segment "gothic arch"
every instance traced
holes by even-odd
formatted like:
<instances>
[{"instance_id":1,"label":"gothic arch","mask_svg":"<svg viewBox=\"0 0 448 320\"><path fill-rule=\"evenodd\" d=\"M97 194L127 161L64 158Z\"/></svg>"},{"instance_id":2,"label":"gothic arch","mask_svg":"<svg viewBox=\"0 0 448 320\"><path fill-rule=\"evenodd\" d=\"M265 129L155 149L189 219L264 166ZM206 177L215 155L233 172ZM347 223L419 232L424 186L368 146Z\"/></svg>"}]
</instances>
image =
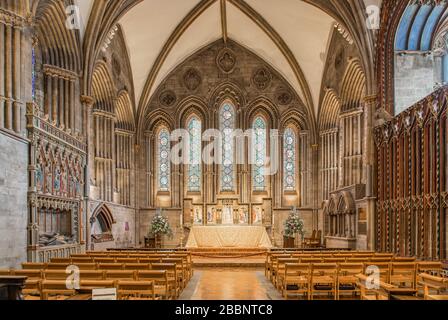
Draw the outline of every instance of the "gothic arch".
<instances>
[{"instance_id":1,"label":"gothic arch","mask_svg":"<svg viewBox=\"0 0 448 320\"><path fill-rule=\"evenodd\" d=\"M73 1L41 1L35 2L33 9L33 16L35 20L37 33L42 51L44 63L77 73L82 69L82 63L80 38L78 30L69 30L65 25L66 17L65 9L66 5L73 5Z\"/></svg>"},{"instance_id":2,"label":"gothic arch","mask_svg":"<svg viewBox=\"0 0 448 320\"><path fill-rule=\"evenodd\" d=\"M95 109L105 111L114 115L115 111L115 104L114 102L116 93L115 92L115 87L111 76L106 63L103 61L99 61L96 66L93 74L92 85L93 90L93 95L95 98Z\"/></svg>"},{"instance_id":3,"label":"gothic arch","mask_svg":"<svg viewBox=\"0 0 448 320\"><path fill-rule=\"evenodd\" d=\"M113 226L116 222L112 213L108 206L105 204L101 204L95 210L90 220L92 224L97 220L101 226L102 232L103 233L110 233L112 232L112 228Z\"/></svg>"},{"instance_id":4,"label":"gothic arch","mask_svg":"<svg viewBox=\"0 0 448 320\"><path fill-rule=\"evenodd\" d=\"M352 59L349 63L346 70L345 74L343 78L341 92L342 108L342 112L350 110L357 109L362 106L360 105L365 94L366 82L364 73L358 59Z\"/></svg>"},{"instance_id":5,"label":"gothic arch","mask_svg":"<svg viewBox=\"0 0 448 320\"><path fill-rule=\"evenodd\" d=\"M307 124L307 120L305 115L301 112L302 110L296 108L292 108L292 109L283 114L279 125L280 130L284 130L288 125L292 124L296 126L298 130L302 131L303 130L308 130L309 128Z\"/></svg>"},{"instance_id":6,"label":"gothic arch","mask_svg":"<svg viewBox=\"0 0 448 320\"><path fill-rule=\"evenodd\" d=\"M130 99L129 92L122 90L118 95L116 106L116 114L117 116L116 127L120 129L128 131L134 133L135 131L135 121L132 103Z\"/></svg>"},{"instance_id":7,"label":"gothic arch","mask_svg":"<svg viewBox=\"0 0 448 320\"><path fill-rule=\"evenodd\" d=\"M185 99L179 103L176 112L177 126L182 129L192 115L196 115L201 121L203 125L206 124L208 117L207 107L205 103L198 97L193 96Z\"/></svg>"},{"instance_id":8,"label":"gothic arch","mask_svg":"<svg viewBox=\"0 0 448 320\"><path fill-rule=\"evenodd\" d=\"M318 127L320 132L332 129L338 126L338 120L340 111L341 101L335 90L331 88L327 88L325 95L322 102L322 106L320 110L319 119L319 123Z\"/></svg>"},{"instance_id":9,"label":"gothic arch","mask_svg":"<svg viewBox=\"0 0 448 320\"><path fill-rule=\"evenodd\" d=\"M251 126L255 118L260 115L264 118L268 126L268 129L278 129L278 120L280 117L278 113L277 107L268 99L264 97L259 97L249 103L247 107L247 123Z\"/></svg>"}]
</instances>

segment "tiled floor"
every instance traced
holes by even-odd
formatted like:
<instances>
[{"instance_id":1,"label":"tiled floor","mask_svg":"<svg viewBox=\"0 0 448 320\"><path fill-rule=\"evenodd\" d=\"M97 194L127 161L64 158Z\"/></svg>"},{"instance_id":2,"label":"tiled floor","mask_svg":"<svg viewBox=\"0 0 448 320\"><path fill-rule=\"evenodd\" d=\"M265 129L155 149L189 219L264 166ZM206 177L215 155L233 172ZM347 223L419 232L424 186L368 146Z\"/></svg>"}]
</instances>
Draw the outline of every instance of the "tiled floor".
<instances>
[{"instance_id":1,"label":"tiled floor","mask_svg":"<svg viewBox=\"0 0 448 320\"><path fill-rule=\"evenodd\" d=\"M280 295L271 284L266 279L263 271L255 269L245 268L218 268L205 268L200 270L196 270L192 280L180 298L182 300L275 300L282 299Z\"/></svg>"}]
</instances>

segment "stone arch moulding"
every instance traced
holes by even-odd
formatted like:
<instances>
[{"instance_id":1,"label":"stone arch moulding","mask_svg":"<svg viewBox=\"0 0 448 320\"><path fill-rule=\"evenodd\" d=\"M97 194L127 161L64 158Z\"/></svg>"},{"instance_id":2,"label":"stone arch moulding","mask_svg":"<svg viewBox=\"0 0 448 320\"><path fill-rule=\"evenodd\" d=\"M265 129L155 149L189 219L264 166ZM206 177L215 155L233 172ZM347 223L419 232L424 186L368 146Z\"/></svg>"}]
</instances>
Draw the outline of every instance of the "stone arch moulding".
<instances>
[{"instance_id":1,"label":"stone arch moulding","mask_svg":"<svg viewBox=\"0 0 448 320\"><path fill-rule=\"evenodd\" d=\"M113 240L112 232L112 228L116 221L109 207L105 204L100 204L95 210L90 219L91 227L98 221L101 226L101 234L91 234L92 237L97 237L96 241L97 240L104 241L104 240L111 241ZM105 234L108 237L104 237Z\"/></svg>"}]
</instances>

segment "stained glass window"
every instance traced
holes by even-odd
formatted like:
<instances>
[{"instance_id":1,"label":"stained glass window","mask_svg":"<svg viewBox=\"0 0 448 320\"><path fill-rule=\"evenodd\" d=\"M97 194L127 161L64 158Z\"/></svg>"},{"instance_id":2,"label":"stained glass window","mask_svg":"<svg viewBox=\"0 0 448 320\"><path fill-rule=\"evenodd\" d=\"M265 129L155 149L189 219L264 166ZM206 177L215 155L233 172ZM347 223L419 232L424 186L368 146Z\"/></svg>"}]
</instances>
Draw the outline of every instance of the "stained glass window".
<instances>
[{"instance_id":1,"label":"stained glass window","mask_svg":"<svg viewBox=\"0 0 448 320\"><path fill-rule=\"evenodd\" d=\"M196 117L192 117L187 126L189 134L189 153L188 176L188 190L192 192L199 192L201 189L201 179L202 173L201 164L202 146L201 148L202 134L202 126L201 121Z\"/></svg>"},{"instance_id":2,"label":"stained glass window","mask_svg":"<svg viewBox=\"0 0 448 320\"><path fill-rule=\"evenodd\" d=\"M266 186L265 168L264 168L266 159L267 143L267 128L266 121L261 117L257 117L254 121L253 125L252 150L253 183L254 191L264 191Z\"/></svg>"},{"instance_id":3,"label":"stained glass window","mask_svg":"<svg viewBox=\"0 0 448 320\"><path fill-rule=\"evenodd\" d=\"M158 179L159 191L170 191L170 173L171 169L170 162L170 136L169 131L165 128L160 130L158 137Z\"/></svg>"},{"instance_id":4,"label":"stained glass window","mask_svg":"<svg viewBox=\"0 0 448 320\"><path fill-rule=\"evenodd\" d=\"M294 130L291 128L286 128L284 135L284 144L283 148L284 158L284 189L287 191L294 191L296 187L296 161L297 157L296 152L296 136Z\"/></svg>"},{"instance_id":5,"label":"stained glass window","mask_svg":"<svg viewBox=\"0 0 448 320\"><path fill-rule=\"evenodd\" d=\"M235 178L234 177L234 144L233 131L235 127L235 109L231 104L227 103L222 106L220 113L220 128L222 135L222 150L221 173L221 191L233 191Z\"/></svg>"}]
</instances>

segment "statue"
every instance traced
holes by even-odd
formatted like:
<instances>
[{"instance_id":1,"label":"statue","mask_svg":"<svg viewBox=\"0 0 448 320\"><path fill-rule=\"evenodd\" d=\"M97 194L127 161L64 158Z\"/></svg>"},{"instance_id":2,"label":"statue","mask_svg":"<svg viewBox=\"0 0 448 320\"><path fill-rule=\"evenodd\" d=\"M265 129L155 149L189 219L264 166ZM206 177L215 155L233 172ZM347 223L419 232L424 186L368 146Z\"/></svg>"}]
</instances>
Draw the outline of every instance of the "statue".
<instances>
[{"instance_id":1,"label":"statue","mask_svg":"<svg viewBox=\"0 0 448 320\"><path fill-rule=\"evenodd\" d=\"M42 191L43 188L44 178L42 167L42 165L39 161L36 166L36 188L38 192Z\"/></svg>"},{"instance_id":2,"label":"statue","mask_svg":"<svg viewBox=\"0 0 448 320\"><path fill-rule=\"evenodd\" d=\"M55 170L54 179L54 189L55 193L59 195L61 191L61 170L59 165L57 165Z\"/></svg>"},{"instance_id":3,"label":"statue","mask_svg":"<svg viewBox=\"0 0 448 320\"><path fill-rule=\"evenodd\" d=\"M262 224L263 222L263 215L262 211L260 207L254 207L253 212L252 218L253 224Z\"/></svg>"},{"instance_id":4,"label":"statue","mask_svg":"<svg viewBox=\"0 0 448 320\"><path fill-rule=\"evenodd\" d=\"M47 162L45 169L45 193L50 194L52 194L53 187L53 183L52 179L53 175L51 166L50 162Z\"/></svg>"},{"instance_id":5,"label":"statue","mask_svg":"<svg viewBox=\"0 0 448 320\"><path fill-rule=\"evenodd\" d=\"M67 173L65 169L63 169L61 175L61 180L60 184L61 194L62 195L66 196L67 194L67 184L68 182L67 177Z\"/></svg>"},{"instance_id":6,"label":"statue","mask_svg":"<svg viewBox=\"0 0 448 320\"><path fill-rule=\"evenodd\" d=\"M202 212L201 211L199 208L196 208L194 212L194 223L197 224L203 224Z\"/></svg>"}]
</instances>

